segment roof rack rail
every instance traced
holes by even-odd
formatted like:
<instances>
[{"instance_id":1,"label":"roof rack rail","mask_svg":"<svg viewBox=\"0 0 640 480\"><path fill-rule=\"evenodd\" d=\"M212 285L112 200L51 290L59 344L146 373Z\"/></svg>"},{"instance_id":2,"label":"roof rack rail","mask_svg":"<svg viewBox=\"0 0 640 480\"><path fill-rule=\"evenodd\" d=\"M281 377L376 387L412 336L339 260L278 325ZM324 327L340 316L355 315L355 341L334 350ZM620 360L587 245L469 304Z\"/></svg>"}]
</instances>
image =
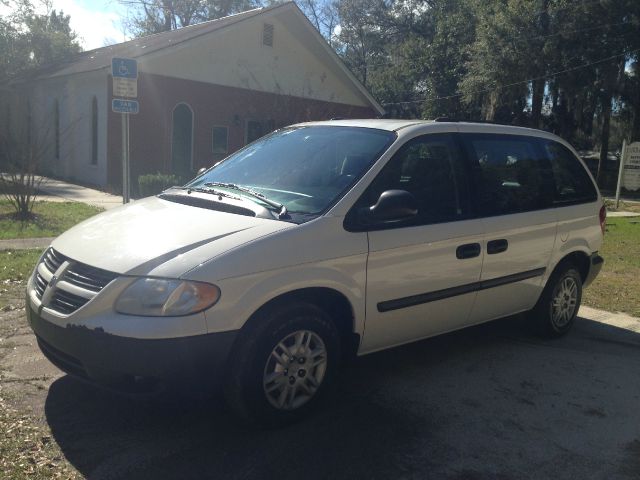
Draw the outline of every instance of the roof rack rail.
<instances>
[{"instance_id":1,"label":"roof rack rail","mask_svg":"<svg viewBox=\"0 0 640 480\"><path fill-rule=\"evenodd\" d=\"M433 120L436 122L450 122L454 123L458 122L473 123L488 124L499 125L511 126L513 125L494 121L484 120L477 120L461 119L445 117L438 117Z\"/></svg>"}]
</instances>

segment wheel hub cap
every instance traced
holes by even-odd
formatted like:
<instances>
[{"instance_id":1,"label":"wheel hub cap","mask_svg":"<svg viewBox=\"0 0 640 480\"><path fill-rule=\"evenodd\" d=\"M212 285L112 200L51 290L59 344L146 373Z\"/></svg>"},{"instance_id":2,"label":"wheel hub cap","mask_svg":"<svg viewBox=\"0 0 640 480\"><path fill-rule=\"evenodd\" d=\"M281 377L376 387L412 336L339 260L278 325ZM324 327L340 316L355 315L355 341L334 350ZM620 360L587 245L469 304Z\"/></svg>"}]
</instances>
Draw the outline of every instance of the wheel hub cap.
<instances>
[{"instance_id":1,"label":"wheel hub cap","mask_svg":"<svg viewBox=\"0 0 640 480\"><path fill-rule=\"evenodd\" d=\"M558 285L555 290L551 306L552 320L556 327L562 328L568 324L573 317L576 309L578 292L577 284L574 279L570 277L565 277Z\"/></svg>"},{"instance_id":2,"label":"wheel hub cap","mask_svg":"<svg viewBox=\"0 0 640 480\"><path fill-rule=\"evenodd\" d=\"M325 345L320 337L312 331L300 330L286 336L274 347L266 362L263 377L263 386L267 399L271 405L280 410L292 410L298 408L308 402L316 393L324 378L327 365L327 357Z\"/></svg>"}]
</instances>

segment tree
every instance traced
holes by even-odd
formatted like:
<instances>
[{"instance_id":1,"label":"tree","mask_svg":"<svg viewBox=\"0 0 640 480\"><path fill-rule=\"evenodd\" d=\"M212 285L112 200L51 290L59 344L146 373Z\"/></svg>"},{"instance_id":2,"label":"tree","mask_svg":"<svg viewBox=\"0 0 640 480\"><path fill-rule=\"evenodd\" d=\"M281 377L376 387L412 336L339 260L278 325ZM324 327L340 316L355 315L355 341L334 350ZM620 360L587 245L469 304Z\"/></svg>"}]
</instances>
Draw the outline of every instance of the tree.
<instances>
[{"instance_id":1,"label":"tree","mask_svg":"<svg viewBox=\"0 0 640 480\"><path fill-rule=\"evenodd\" d=\"M34 75L38 68L67 59L81 50L76 35L70 28L70 17L61 11L49 10L43 14L37 13L28 0L3 2L12 8L11 13L0 17L0 47L3 52L0 75L0 91L4 96L24 99L27 121L23 129L8 123L13 121L8 119L0 133L0 190L16 211L16 218L26 220L32 217L31 212L42 178L36 175L40 164L47 152L45 138L36 138L37 134L31 127L28 100L18 93L17 85L27 82Z\"/></svg>"},{"instance_id":2,"label":"tree","mask_svg":"<svg viewBox=\"0 0 640 480\"><path fill-rule=\"evenodd\" d=\"M339 19L338 2L331 0L322 1L316 0L300 0L297 4L305 14L310 21L315 27L324 37L331 47L337 41L336 28L339 24Z\"/></svg>"},{"instance_id":3,"label":"tree","mask_svg":"<svg viewBox=\"0 0 640 480\"><path fill-rule=\"evenodd\" d=\"M138 37L168 31L241 12L260 6L260 0L118 0L128 8L129 17L126 23L128 29L132 35Z\"/></svg>"},{"instance_id":4,"label":"tree","mask_svg":"<svg viewBox=\"0 0 640 480\"><path fill-rule=\"evenodd\" d=\"M3 53L0 70L0 83L4 83L18 75L27 75L31 71L42 66L66 59L81 51L77 36L70 26L70 17L62 12L51 9L42 14L36 13L32 3L28 0L6 1L11 13L0 17L0 49Z\"/></svg>"}]
</instances>

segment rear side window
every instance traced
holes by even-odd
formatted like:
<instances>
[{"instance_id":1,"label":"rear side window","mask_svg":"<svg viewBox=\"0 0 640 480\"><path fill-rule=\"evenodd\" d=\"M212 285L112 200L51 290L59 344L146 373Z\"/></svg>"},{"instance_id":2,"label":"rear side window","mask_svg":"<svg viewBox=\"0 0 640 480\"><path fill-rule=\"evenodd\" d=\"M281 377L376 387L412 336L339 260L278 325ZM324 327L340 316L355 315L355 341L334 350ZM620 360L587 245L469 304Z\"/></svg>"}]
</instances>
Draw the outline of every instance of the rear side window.
<instances>
[{"instance_id":1,"label":"rear side window","mask_svg":"<svg viewBox=\"0 0 640 480\"><path fill-rule=\"evenodd\" d=\"M359 206L374 205L383 191L395 189L406 190L414 196L418 205L418 216L406 222L400 222L397 226L421 225L458 220L469 217L467 180L465 167L462 160L462 154L450 134L433 134L419 137L409 141L398 150L373 181L358 203Z\"/></svg>"},{"instance_id":2,"label":"rear side window","mask_svg":"<svg viewBox=\"0 0 640 480\"><path fill-rule=\"evenodd\" d=\"M548 140L544 140L544 148L547 155L550 158L554 181L554 201L556 204L577 203L585 203L597 200L597 192L594 185L585 169L581 163L570 150L563 145L557 142Z\"/></svg>"},{"instance_id":3,"label":"rear side window","mask_svg":"<svg viewBox=\"0 0 640 480\"><path fill-rule=\"evenodd\" d=\"M553 199L553 181L550 163L537 138L526 136L486 134L464 134L465 142L476 174L475 178L480 214L491 216L530 211L551 207Z\"/></svg>"}]
</instances>

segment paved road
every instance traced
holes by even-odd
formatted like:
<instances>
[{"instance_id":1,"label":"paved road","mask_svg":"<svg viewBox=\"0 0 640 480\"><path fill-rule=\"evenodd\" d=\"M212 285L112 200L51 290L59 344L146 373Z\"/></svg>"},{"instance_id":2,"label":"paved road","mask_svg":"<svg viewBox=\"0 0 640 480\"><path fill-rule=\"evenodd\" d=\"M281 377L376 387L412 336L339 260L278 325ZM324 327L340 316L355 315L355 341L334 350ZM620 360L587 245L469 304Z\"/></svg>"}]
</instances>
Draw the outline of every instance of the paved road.
<instances>
[{"instance_id":1,"label":"paved road","mask_svg":"<svg viewBox=\"0 0 640 480\"><path fill-rule=\"evenodd\" d=\"M66 458L84 475L94 479L130 478L303 479L337 479L440 478L462 480L491 479L640 479L640 319L583 308L575 329L565 339L543 341L529 334L518 316L358 359L344 374L334 401L313 417L285 429L273 431L252 430L237 423L218 400L173 405L141 404L105 395L58 373L35 349L33 337L25 331L13 340L23 345L5 359L11 377L36 379L29 384L38 385L38 376L49 373L52 377L42 383L43 389L25 389L24 401L43 414Z\"/></svg>"}]
</instances>

